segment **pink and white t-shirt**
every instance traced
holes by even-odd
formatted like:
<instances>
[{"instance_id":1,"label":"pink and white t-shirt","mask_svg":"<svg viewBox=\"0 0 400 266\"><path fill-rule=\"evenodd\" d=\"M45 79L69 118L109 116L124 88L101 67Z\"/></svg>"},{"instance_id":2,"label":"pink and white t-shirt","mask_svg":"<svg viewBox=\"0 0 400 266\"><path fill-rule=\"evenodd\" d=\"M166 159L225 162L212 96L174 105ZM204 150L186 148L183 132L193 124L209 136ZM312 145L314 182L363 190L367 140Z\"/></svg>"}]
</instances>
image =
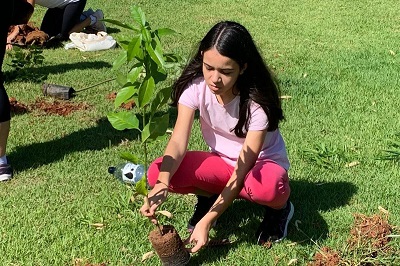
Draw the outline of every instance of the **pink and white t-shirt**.
<instances>
[{"instance_id":1,"label":"pink and white t-shirt","mask_svg":"<svg viewBox=\"0 0 400 266\"><path fill-rule=\"evenodd\" d=\"M229 165L235 166L245 139L237 137L232 130L236 125L239 117L239 105L240 97L236 96L232 101L225 105L221 105L217 100L215 95L211 91L202 77L194 80L180 96L179 103L195 110L199 110L201 129L204 139L211 151L219 154ZM287 155L284 141L278 129L271 132L267 132L262 149L259 155L259 160L264 159L269 159L274 161L287 170L288 170L290 165ZM268 126L268 118L264 111L258 104L253 102L251 105L251 117L249 125L249 131L254 130L265 130Z\"/></svg>"}]
</instances>

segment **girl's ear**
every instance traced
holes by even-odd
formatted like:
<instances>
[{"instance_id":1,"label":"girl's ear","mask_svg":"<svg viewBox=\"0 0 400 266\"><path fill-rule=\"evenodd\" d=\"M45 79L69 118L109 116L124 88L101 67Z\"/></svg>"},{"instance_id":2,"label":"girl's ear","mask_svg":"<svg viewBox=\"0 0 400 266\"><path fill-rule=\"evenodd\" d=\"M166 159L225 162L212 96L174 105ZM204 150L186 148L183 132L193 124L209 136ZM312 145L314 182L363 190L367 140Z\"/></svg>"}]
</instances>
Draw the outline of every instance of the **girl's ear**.
<instances>
[{"instance_id":1,"label":"girl's ear","mask_svg":"<svg viewBox=\"0 0 400 266\"><path fill-rule=\"evenodd\" d=\"M247 68L247 64L246 62L240 71L240 75L242 75Z\"/></svg>"}]
</instances>

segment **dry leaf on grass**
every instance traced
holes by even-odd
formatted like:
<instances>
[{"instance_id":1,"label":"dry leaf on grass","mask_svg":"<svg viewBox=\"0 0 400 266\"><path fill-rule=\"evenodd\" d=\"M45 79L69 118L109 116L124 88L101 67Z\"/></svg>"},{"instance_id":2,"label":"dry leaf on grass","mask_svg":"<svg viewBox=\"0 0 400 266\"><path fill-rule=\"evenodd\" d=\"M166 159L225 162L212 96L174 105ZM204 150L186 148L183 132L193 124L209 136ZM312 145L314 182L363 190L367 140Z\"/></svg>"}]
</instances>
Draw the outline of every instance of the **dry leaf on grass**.
<instances>
[{"instance_id":1,"label":"dry leaf on grass","mask_svg":"<svg viewBox=\"0 0 400 266\"><path fill-rule=\"evenodd\" d=\"M93 223L89 225L92 226L96 228L97 230L101 230L104 229L105 225L102 223Z\"/></svg>"},{"instance_id":2,"label":"dry leaf on grass","mask_svg":"<svg viewBox=\"0 0 400 266\"><path fill-rule=\"evenodd\" d=\"M152 257L156 254L155 253L154 251L149 251L151 252L146 252L148 253L143 254L141 261L142 262L143 262Z\"/></svg>"},{"instance_id":3,"label":"dry leaf on grass","mask_svg":"<svg viewBox=\"0 0 400 266\"><path fill-rule=\"evenodd\" d=\"M355 161L351 162L345 165L345 166L349 168L349 167L353 167L358 165L361 163L358 161Z\"/></svg>"},{"instance_id":4,"label":"dry leaf on grass","mask_svg":"<svg viewBox=\"0 0 400 266\"><path fill-rule=\"evenodd\" d=\"M291 99L292 97L293 96L286 95L282 95L281 94L280 99Z\"/></svg>"},{"instance_id":5,"label":"dry leaf on grass","mask_svg":"<svg viewBox=\"0 0 400 266\"><path fill-rule=\"evenodd\" d=\"M163 215L169 218L172 218L173 217L172 213L169 212L164 210L160 210L162 211L157 211L155 212Z\"/></svg>"}]
</instances>

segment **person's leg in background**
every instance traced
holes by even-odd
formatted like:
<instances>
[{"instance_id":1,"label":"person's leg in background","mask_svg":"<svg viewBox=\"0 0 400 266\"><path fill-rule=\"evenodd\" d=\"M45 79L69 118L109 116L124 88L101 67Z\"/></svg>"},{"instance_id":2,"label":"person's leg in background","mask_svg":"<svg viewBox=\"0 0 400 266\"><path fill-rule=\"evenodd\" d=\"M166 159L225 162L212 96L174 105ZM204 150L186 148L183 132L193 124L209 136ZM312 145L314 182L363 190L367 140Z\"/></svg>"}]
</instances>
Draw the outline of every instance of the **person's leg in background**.
<instances>
[{"instance_id":1,"label":"person's leg in background","mask_svg":"<svg viewBox=\"0 0 400 266\"><path fill-rule=\"evenodd\" d=\"M0 71L0 181L10 180L12 176L12 169L7 160L6 153L6 147L10 129L10 104L9 99L4 87L4 83L2 71ZM1 15L2 19L0 22L0 68L2 65L6 48L7 36L9 24L11 18L10 14L14 13L13 12L13 1L5 1L3 8L2 6Z\"/></svg>"},{"instance_id":2,"label":"person's leg in background","mask_svg":"<svg viewBox=\"0 0 400 266\"><path fill-rule=\"evenodd\" d=\"M40 30L48 34L50 38L53 37L57 36L61 31L62 19L63 13L63 9L55 8L51 8L46 11L46 12L42 20L41 27L40 25Z\"/></svg>"},{"instance_id":3,"label":"person's leg in background","mask_svg":"<svg viewBox=\"0 0 400 266\"><path fill-rule=\"evenodd\" d=\"M84 20L88 23L81 23L80 19L81 15L82 14L86 4L86 0L82 0L80 1L68 4L63 10L61 29L60 34L61 32L61 38L62 40L66 40L69 38L69 34L73 32L81 32L85 27L90 25L90 19L88 20Z\"/></svg>"},{"instance_id":4,"label":"person's leg in background","mask_svg":"<svg viewBox=\"0 0 400 266\"><path fill-rule=\"evenodd\" d=\"M104 17L104 13L100 10L96 10L95 12L83 12L86 4L86 0L81 1L72 3L63 8L56 8L48 9L42 21L41 30L48 34L51 39L50 43L60 41L64 41L69 39L69 35L74 32L82 32L85 28L90 27L98 31L106 31L105 24L101 21Z\"/></svg>"},{"instance_id":5,"label":"person's leg in background","mask_svg":"<svg viewBox=\"0 0 400 266\"><path fill-rule=\"evenodd\" d=\"M84 12L82 12L86 4L86 0L70 4L65 8L64 19L69 17L76 21L70 28L71 25L66 25L64 30L63 28L62 33L68 31L68 35L74 32L81 32L86 28L90 28L96 31L101 31L106 32L106 28L105 24L100 20L104 19L104 15L102 10L98 9L94 12L91 8Z\"/></svg>"}]
</instances>

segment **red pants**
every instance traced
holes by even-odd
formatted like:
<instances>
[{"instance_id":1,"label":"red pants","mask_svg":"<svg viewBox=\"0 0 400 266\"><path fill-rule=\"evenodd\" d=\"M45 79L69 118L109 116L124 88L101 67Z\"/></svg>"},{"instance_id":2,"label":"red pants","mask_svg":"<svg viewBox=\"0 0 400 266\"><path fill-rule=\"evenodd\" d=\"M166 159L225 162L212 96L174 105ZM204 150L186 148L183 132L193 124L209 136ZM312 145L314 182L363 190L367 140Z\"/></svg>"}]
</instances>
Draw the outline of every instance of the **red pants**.
<instances>
[{"instance_id":1,"label":"red pants","mask_svg":"<svg viewBox=\"0 0 400 266\"><path fill-rule=\"evenodd\" d=\"M212 194L220 194L230 178L234 168L226 163L215 153L199 151L188 151L176 173L175 173L170 182L170 191L181 194L194 193L196 189L206 191ZM289 178L286 170L281 166L270 160L264 160L258 161L247 175L244 182L244 186L239 195L239 198L245 199L262 205L266 205L273 208L280 208L286 204L290 194ZM157 180L162 160L161 156L151 164L148 170L148 182L152 188Z\"/></svg>"}]
</instances>

